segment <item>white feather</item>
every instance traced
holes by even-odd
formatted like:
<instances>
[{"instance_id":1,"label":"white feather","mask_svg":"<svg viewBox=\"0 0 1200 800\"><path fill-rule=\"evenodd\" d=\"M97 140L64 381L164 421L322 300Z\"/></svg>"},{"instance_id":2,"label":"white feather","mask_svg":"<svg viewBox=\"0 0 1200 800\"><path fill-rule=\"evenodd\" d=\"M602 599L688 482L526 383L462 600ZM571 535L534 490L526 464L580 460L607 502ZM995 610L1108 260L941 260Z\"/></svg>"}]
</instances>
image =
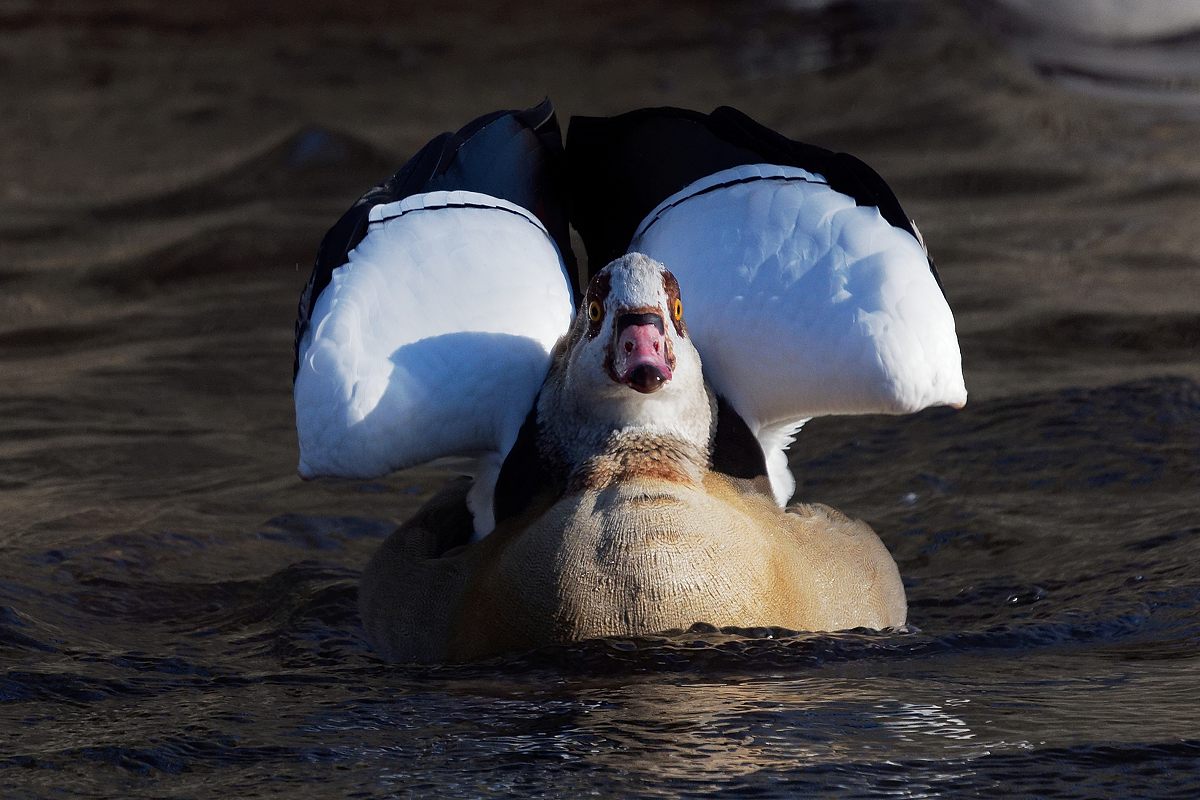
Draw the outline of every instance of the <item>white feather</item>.
<instances>
[{"instance_id":1,"label":"white feather","mask_svg":"<svg viewBox=\"0 0 1200 800\"><path fill-rule=\"evenodd\" d=\"M490 528L490 497L500 462L511 447L548 369L550 348L569 327L573 312L570 289L560 254L540 222L526 210L500 199L470 191L427 193L373 208L368 232L316 301L308 334L302 343L294 391L300 448L299 472L303 476L373 477L443 456L462 454L481 455L480 475L489 485L473 492L478 524ZM487 515L479 515L480 504L488 504Z\"/></svg>"},{"instance_id":2,"label":"white feather","mask_svg":"<svg viewBox=\"0 0 1200 800\"><path fill-rule=\"evenodd\" d=\"M908 413L936 404L962 405L967 400L953 316L929 268L922 245L910 234L889 224L874 207L857 207L853 198L830 189L821 176L801 169L764 164L738 167L707 176L667 199L644 219L629 248L662 261L678 278L690 333L703 360L707 379L739 412L764 446L777 499L784 504L794 488L783 451L804 419L827 414Z\"/></svg>"}]
</instances>

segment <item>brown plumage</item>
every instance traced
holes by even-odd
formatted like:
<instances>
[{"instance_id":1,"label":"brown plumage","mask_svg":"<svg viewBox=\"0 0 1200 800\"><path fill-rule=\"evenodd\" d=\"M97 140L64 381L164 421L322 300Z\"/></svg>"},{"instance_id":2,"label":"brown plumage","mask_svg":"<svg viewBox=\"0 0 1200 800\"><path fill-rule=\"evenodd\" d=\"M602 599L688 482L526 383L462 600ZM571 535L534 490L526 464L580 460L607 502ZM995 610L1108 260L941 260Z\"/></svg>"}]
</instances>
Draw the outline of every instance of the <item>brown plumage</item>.
<instances>
[{"instance_id":1,"label":"brown plumage","mask_svg":"<svg viewBox=\"0 0 1200 800\"><path fill-rule=\"evenodd\" d=\"M662 265L634 254L612 263L596 277L588 297L604 299L603 315L582 314L556 351L535 415L539 483L524 500L520 511L504 519L485 539L469 545L472 523L466 502L469 480L453 482L389 538L365 569L359 601L369 637L386 658L404 661L467 660L543 644L606 636L645 635L706 623L719 627L773 626L813 631L900 626L906 621L906 602L898 571L886 549L869 526L822 505L776 506L767 477L736 478L712 470L718 403L702 379L699 359L680 318L671 324L679 287ZM607 368L624 328L639 324L637 363L670 375L661 385ZM662 319L647 318L647 307Z\"/></svg>"},{"instance_id":2,"label":"brown plumage","mask_svg":"<svg viewBox=\"0 0 1200 800\"><path fill-rule=\"evenodd\" d=\"M875 533L865 524L819 504L777 508L764 481L741 481L708 471L699 486L646 477L626 479L572 493L553 503L542 502L479 542L438 555L439 546L465 539L472 525L465 509L466 480L451 484L391 536L371 562L363 576L363 615L370 637L386 658L404 661L466 660L551 643L606 636L653 634L702 622L717 626L778 626L794 630L831 631L857 627L881 628L905 623L905 596L895 564Z\"/></svg>"}]
</instances>

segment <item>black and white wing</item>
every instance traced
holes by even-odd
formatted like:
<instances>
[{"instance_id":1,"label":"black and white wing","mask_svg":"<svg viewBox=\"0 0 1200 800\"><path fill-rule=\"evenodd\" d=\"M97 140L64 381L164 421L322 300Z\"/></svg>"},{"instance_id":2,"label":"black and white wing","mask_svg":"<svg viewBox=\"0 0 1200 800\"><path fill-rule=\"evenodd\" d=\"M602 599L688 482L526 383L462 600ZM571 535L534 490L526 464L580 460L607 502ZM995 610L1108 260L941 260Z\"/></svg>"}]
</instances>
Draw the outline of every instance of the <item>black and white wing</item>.
<instances>
[{"instance_id":1,"label":"black and white wing","mask_svg":"<svg viewBox=\"0 0 1200 800\"><path fill-rule=\"evenodd\" d=\"M574 312L574 266L560 192L562 148L558 125L549 102L524 112L495 112L430 142L392 178L369 192L329 231L321 245L312 277L301 298L296 333L294 394L302 476L373 477L448 455L477 455L476 479L470 500L478 534L492 528L491 493L504 456L512 446L549 368L551 347L568 328Z\"/></svg>"},{"instance_id":2,"label":"black and white wing","mask_svg":"<svg viewBox=\"0 0 1200 800\"><path fill-rule=\"evenodd\" d=\"M572 220L586 244L592 272L626 251L640 251L665 264L679 278L690 333L702 359L707 380L744 420L762 445L777 501L785 504L795 488L784 451L807 418L828 414L909 413L933 405L963 405L966 395L953 317L917 231L882 178L856 158L788 140L728 107L708 114L667 108L642 110L611 118L573 118L568 135L572 190Z\"/></svg>"}]
</instances>

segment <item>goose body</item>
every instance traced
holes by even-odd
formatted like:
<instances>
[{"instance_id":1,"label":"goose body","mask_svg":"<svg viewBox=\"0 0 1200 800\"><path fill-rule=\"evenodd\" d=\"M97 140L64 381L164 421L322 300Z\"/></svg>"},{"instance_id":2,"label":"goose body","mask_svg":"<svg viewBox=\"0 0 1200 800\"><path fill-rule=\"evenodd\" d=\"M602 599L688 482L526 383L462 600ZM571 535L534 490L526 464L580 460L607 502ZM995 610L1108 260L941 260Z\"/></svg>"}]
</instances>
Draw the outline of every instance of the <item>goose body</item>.
<instances>
[{"instance_id":1,"label":"goose body","mask_svg":"<svg viewBox=\"0 0 1200 800\"><path fill-rule=\"evenodd\" d=\"M686 629L698 621L718 626L778 626L793 630L833 631L861 627L880 629L905 623L906 602L898 570L881 541L867 525L820 504L779 509L766 486L705 471L697 485L653 477L626 477L607 486L570 492L502 524L481 542L443 549L468 537L471 523L464 501L470 485L466 478L447 487L387 540L365 569L360 590L362 618L372 644L389 660L433 662L471 659L553 643L608 636L641 635Z\"/></svg>"},{"instance_id":2,"label":"goose body","mask_svg":"<svg viewBox=\"0 0 1200 800\"><path fill-rule=\"evenodd\" d=\"M371 638L386 656L399 660L473 659L508 650L602 636L649 634L704 623L720 626L773 625L802 631L897 626L905 622L906 602L898 571L885 547L869 527L822 506L778 507L766 476L739 480L711 469L718 410L716 396L704 381L701 360L687 333L680 286L665 266L636 252L617 259L594 277L584 298L586 309L559 344L526 435L532 438L536 467L526 470L527 499L521 511L504 519L484 541L454 549L466 532L465 517L440 510L465 502L470 487L455 486L395 533L367 567L361 591L362 615Z\"/></svg>"},{"instance_id":3,"label":"goose body","mask_svg":"<svg viewBox=\"0 0 1200 800\"><path fill-rule=\"evenodd\" d=\"M474 474L445 488L388 539L364 571L359 603L369 638L387 658L408 661L462 660L559 641L684 629L694 624L822 630L902 625L907 608L897 567L871 528L820 504L786 505L794 486L784 450L807 417L830 413L902 413L966 400L952 317L917 232L881 179L854 159L790 142L726 108L707 116L667 108L572 123L566 168L552 111L543 107L488 116L433 142L389 181L367 194L327 236L302 301L297 329L296 400L302 475L370 476L446 455L475 456ZM588 248L591 272L579 286L566 232L563 174L569 175L572 221Z\"/></svg>"}]
</instances>

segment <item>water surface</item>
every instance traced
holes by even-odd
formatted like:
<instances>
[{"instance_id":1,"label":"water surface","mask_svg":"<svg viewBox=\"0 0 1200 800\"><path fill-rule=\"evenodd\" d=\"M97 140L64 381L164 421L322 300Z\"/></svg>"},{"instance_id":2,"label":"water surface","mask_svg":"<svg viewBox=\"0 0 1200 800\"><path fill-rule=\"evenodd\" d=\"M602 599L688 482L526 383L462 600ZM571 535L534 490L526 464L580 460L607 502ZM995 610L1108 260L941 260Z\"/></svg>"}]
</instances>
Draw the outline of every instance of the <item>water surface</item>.
<instances>
[{"instance_id":1,"label":"water surface","mask_svg":"<svg viewBox=\"0 0 1200 800\"><path fill-rule=\"evenodd\" d=\"M194 10L27 4L0 11L0 310L0 749L6 797L740 796L775 797L1194 797L1200 794L1200 663L1200 268L1198 124L1182 103L1075 91L1042 69L974 4L774 5L615 8L580 2L553 19L516 4L482 11L449 3L437 16L267 4ZM909 594L910 631L818 636L754 629L584 643L463 666L397 668L378 661L364 641L355 610L357 573L379 542L452 473L434 466L376 481L303 483L296 477L290 391L292 313L319 236L352 199L432 135L495 107L530 105L548 91L564 116L667 103L706 109L729 101L795 137L859 154L888 178L929 241L958 321L971 400L963 412L813 421L793 448L799 498L828 503L871 522L896 557Z\"/></svg>"}]
</instances>

